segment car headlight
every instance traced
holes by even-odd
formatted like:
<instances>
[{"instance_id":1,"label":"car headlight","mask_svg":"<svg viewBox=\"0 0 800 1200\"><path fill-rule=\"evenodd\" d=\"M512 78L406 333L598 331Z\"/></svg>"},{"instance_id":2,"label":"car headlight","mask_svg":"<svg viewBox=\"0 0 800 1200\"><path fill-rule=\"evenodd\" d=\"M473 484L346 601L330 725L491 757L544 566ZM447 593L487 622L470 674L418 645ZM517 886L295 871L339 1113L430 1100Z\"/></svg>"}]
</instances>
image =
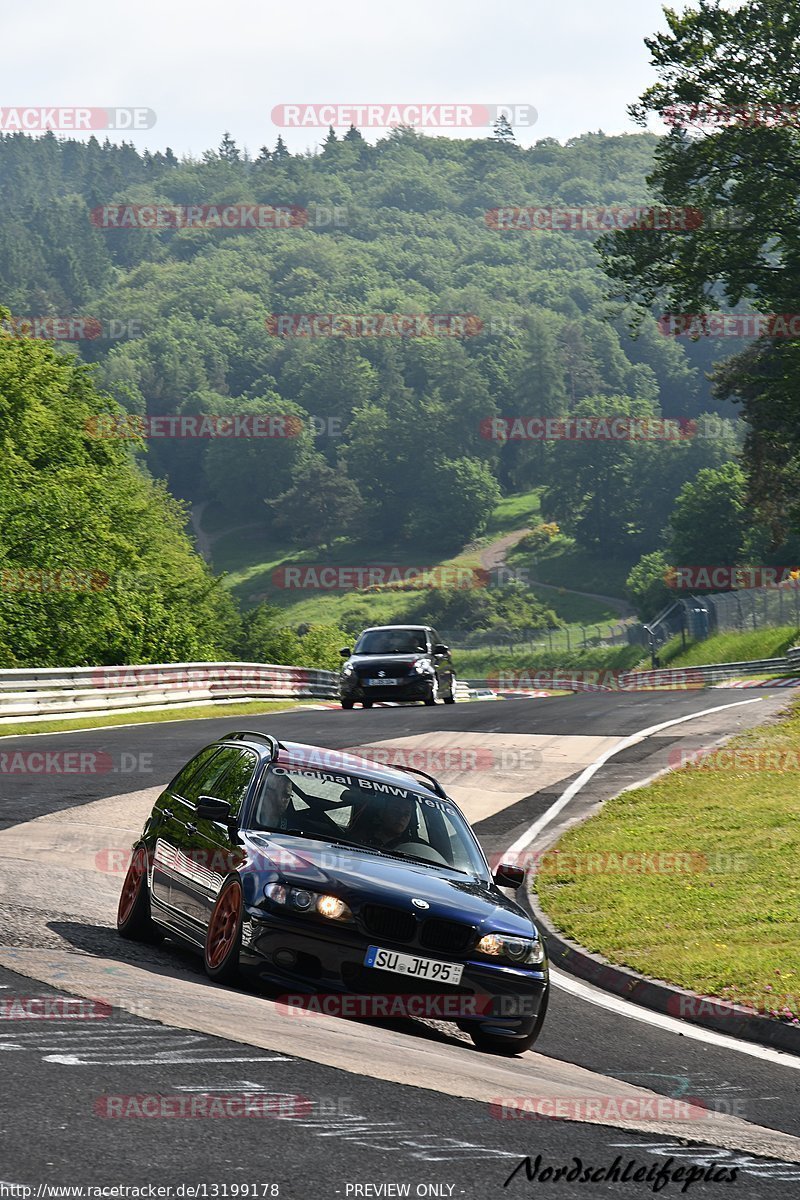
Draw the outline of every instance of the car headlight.
<instances>
[{"instance_id":1,"label":"car headlight","mask_svg":"<svg viewBox=\"0 0 800 1200\"><path fill-rule=\"evenodd\" d=\"M349 908L340 898L330 895L318 895L316 902L316 910L322 916L332 920L341 919L348 919L351 915Z\"/></svg>"},{"instance_id":2,"label":"car headlight","mask_svg":"<svg viewBox=\"0 0 800 1200\"><path fill-rule=\"evenodd\" d=\"M498 933L488 933L481 938L476 948L478 952L489 957L497 959L501 958L517 964L532 965L541 964L545 959L544 947L540 939L527 938Z\"/></svg>"},{"instance_id":3,"label":"car headlight","mask_svg":"<svg viewBox=\"0 0 800 1200\"><path fill-rule=\"evenodd\" d=\"M420 659L415 662L413 669L414 673L425 674L432 673L433 668L427 660Z\"/></svg>"},{"instance_id":4,"label":"car headlight","mask_svg":"<svg viewBox=\"0 0 800 1200\"><path fill-rule=\"evenodd\" d=\"M264 896L274 903L298 913L314 912L328 919L347 921L352 920L352 913L346 903L337 897L325 894L318 894L303 888L299 888L277 883L268 883L264 889Z\"/></svg>"},{"instance_id":5,"label":"car headlight","mask_svg":"<svg viewBox=\"0 0 800 1200\"><path fill-rule=\"evenodd\" d=\"M342 674L346 676L351 676L354 672L354 666L348 662L343 666L342 670Z\"/></svg>"}]
</instances>

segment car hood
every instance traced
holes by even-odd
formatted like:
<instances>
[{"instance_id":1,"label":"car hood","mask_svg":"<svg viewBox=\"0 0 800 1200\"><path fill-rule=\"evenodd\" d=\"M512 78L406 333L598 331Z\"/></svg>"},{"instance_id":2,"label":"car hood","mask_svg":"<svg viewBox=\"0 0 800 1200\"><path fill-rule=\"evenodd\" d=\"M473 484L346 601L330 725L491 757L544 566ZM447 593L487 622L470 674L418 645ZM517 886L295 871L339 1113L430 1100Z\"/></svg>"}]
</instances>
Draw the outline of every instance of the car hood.
<instances>
[{"instance_id":1,"label":"car hood","mask_svg":"<svg viewBox=\"0 0 800 1200\"><path fill-rule=\"evenodd\" d=\"M425 900L430 906L424 915L471 924L484 931L494 930L531 937L532 922L522 908L503 894L496 886L444 867L433 867L353 847L277 833L252 833L242 834L249 853L249 869L264 876L263 882L280 880L289 884L315 891L330 892L344 899L355 911L364 903L382 904L412 912L421 910L412 904L413 899Z\"/></svg>"}]
</instances>

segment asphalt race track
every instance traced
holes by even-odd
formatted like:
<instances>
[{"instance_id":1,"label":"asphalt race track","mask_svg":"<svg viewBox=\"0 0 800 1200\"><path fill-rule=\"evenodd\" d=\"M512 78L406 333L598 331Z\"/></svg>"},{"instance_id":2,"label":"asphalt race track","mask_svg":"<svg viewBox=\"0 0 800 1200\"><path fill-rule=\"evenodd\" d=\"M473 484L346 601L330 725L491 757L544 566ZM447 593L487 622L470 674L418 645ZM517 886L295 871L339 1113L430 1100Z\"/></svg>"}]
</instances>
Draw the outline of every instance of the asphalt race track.
<instances>
[{"instance_id":1,"label":"asphalt race track","mask_svg":"<svg viewBox=\"0 0 800 1200\"><path fill-rule=\"evenodd\" d=\"M585 767L636 731L697 714L612 757L547 829L546 838L618 790L665 769L679 748L693 750L767 718L787 702L786 694L709 690L685 693L605 694L397 709L297 711L270 717L222 718L0 740L0 1052L4 1069L0 1108L0 1183L71 1185L203 1185L206 1190L172 1195L318 1197L552 1195L556 1197L678 1195L698 1196L749 1197L795 1196L800 1178L800 1058L754 1048L595 1000L594 989L558 985L536 1050L512 1060L480 1054L452 1025L408 1020L382 1024L294 1013L254 988L224 989L207 982L198 959L169 942L155 949L122 942L113 928L125 854L160 788L199 747L232 728L248 727L327 747L420 750L461 763L475 750L477 767L436 772L464 808L490 856L500 854L551 806ZM517 1097L585 1105L584 1119L503 1118L502 1100ZM44 754L46 773L16 773L8 767L15 752ZM103 1005L95 1020L73 1018L78 996ZM83 773L57 770L79 758ZM246 1118L229 1098L247 1098ZM31 996L50 1019L35 1019Z\"/></svg>"}]
</instances>

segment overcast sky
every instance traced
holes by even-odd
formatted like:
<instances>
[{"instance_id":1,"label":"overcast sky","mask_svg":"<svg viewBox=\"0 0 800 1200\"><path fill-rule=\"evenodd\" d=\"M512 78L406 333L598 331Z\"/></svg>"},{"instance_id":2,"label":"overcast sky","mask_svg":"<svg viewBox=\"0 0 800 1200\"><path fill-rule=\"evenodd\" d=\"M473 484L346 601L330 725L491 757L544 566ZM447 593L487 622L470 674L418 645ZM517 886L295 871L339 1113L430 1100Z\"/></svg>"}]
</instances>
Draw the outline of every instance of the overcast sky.
<instances>
[{"instance_id":1,"label":"overcast sky","mask_svg":"<svg viewBox=\"0 0 800 1200\"><path fill-rule=\"evenodd\" d=\"M635 131L625 109L654 78L643 39L665 26L659 0L523 0L491 4L483 0L338 0L302 0L286 3L239 0L196 0L192 3L149 0L118 6L106 0L82 0L78 7L48 0L29 6L6 3L0 35L0 109L34 106L135 106L155 110L156 124L131 136L138 146L196 153L217 145L224 130L253 152L282 133L293 151L319 144L325 129L280 130L271 118L274 107L281 104L372 103L528 104L539 112L535 126L515 130L522 145L543 137L568 138L590 130Z\"/></svg>"}]
</instances>

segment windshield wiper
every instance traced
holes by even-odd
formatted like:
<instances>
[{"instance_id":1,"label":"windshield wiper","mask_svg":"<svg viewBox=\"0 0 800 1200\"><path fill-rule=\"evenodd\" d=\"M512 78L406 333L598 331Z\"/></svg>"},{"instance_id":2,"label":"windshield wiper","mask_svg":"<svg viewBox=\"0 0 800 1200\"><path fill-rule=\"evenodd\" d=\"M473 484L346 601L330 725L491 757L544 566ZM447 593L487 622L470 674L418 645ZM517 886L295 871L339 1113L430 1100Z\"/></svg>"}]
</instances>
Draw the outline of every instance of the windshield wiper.
<instances>
[{"instance_id":1,"label":"windshield wiper","mask_svg":"<svg viewBox=\"0 0 800 1200\"><path fill-rule=\"evenodd\" d=\"M324 842L328 842L332 844L339 845L363 852L377 854L382 854L387 853L380 849L353 842L342 838L338 838L327 833L315 833L305 830L289 829L291 830L273 831L294 836L298 836Z\"/></svg>"},{"instance_id":2,"label":"windshield wiper","mask_svg":"<svg viewBox=\"0 0 800 1200\"><path fill-rule=\"evenodd\" d=\"M338 838L326 832L322 833L316 833L310 830L290 829L289 830L275 831L287 834L291 836L298 836L319 841L324 841L339 845L349 846L353 848L359 848L356 844L342 838Z\"/></svg>"}]
</instances>

